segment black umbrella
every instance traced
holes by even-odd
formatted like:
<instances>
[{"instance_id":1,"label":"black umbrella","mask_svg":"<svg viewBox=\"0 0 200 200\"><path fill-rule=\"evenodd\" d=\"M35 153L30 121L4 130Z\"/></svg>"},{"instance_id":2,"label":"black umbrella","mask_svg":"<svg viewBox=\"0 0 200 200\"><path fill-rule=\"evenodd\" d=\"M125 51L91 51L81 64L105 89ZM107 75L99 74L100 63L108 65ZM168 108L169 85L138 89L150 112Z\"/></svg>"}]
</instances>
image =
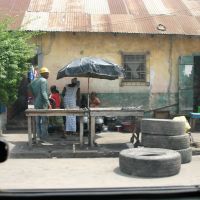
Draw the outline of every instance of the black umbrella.
<instances>
[{"instance_id":1,"label":"black umbrella","mask_svg":"<svg viewBox=\"0 0 200 200\"><path fill-rule=\"evenodd\" d=\"M96 78L113 80L119 78L119 76L123 76L123 72L122 68L118 66L118 65L106 60L98 58L92 57L85 57L78 59L74 60L68 64L64 66L61 70L58 71L57 78L58 79L65 77L83 77Z\"/></svg>"},{"instance_id":2,"label":"black umbrella","mask_svg":"<svg viewBox=\"0 0 200 200\"><path fill-rule=\"evenodd\" d=\"M59 79L65 77L88 77L88 105L89 103L89 78L95 78L113 80L117 79L120 77L124 78L124 70L118 65L107 60L99 58L93 57L85 57L78 59L74 60L68 64L58 71L57 75L57 79Z\"/></svg>"}]
</instances>

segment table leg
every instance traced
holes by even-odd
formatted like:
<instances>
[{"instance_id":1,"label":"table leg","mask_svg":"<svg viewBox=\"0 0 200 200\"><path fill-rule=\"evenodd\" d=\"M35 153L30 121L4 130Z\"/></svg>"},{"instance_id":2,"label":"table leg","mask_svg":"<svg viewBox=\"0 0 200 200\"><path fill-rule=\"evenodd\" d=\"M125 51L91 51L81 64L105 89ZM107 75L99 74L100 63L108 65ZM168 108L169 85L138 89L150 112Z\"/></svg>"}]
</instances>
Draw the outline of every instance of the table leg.
<instances>
[{"instance_id":1,"label":"table leg","mask_svg":"<svg viewBox=\"0 0 200 200\"><path fill-rule=\"evenodd\" d=\"M31 123L32 119L31 121L32 117L30 116L28 116L28 143L29 147L32 147L32 132Z\"/></svg>"},{"instance_id":2,"label":"table leg","mask_svg":"<svg viewBox=\"0 0 200 200\"><path fill-rule=\"evenodd\" d=\"M191 118L190 119L191 131L194 131L195 130L195 126L196 122L195 124L196 120L197 119Z\"/></svg>"},{"instance_id":3,"label":"table leg","mask_svg":"<svg viewBox=\"0 0 200 200\"><path fill-rule=\"evenodd\" d=\"M36 143L36 130L35 117L32 117L32 124L33 138Z\"/></svg>"},{"instance_id":4,"label":"table leg","mask_svg":"<svg viewBox=\"0 0 200 200\"><path fill-rule=\"evenodd\" d=\"M83 116L80 116L80 146L83 146Z\"/></svg>"},{"instance_id":5,"label":"table leg","mask_svg":"<svg viewBox=\"0 0 200 200\"><path fill-rule=\"evenodd\" d=\"M91 127L90 132L91 130L90 137L90 144L92 148L94 145L95 129L95 117L91 117Z\"/></svg>"}]
</instances>

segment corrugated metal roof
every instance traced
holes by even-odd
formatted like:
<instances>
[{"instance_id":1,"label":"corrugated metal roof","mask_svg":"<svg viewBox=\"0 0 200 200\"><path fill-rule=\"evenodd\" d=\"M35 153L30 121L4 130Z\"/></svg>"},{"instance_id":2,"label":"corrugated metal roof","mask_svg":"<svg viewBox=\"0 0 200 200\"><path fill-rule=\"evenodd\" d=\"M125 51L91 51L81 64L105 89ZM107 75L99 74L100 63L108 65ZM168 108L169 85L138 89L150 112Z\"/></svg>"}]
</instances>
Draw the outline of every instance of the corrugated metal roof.
<instances>
[{"instance_id":1,"label":"corrugated metal roof","mask_svg":"<svg viewBox=\"0 0 200 200\"><path fill-rule=\"evenodd\" d=\"M110 10L110 14L127 14L128 12L127 8L126 7L126 3L125 5L124 1L120 0L107 0Z\"/></svg>"},{"instance_id":2,"label":"corrugated metal roof","mask_svg":"<svg viewBox=\"0 0 200 200\"><path fill-rule=\"evenodd\" d=\"M22 24L23 19L26 11L28 8L30 1L31 0L0 0L0 18L3 19L6 17L10 17L14 19L14 21L11 26L11 28L16 29L14 28L19 28Z\"/></svg>"},{"instance_id":3,"label":"corrugated metal roof","mask_svg":"<svg viewBox=\"0 0 200 200\"><path fill-rule=\"evenodd\" d=\"M189 11L190 9L191 14L195 16L200 16L200 1L198 0L182 0L186 6Z\"/></svg>"},{"instance_id":4,"label":"corrugated metal roof","mask_svg":"<svg viewBox=\"0 0 200 200\"><path fill-rule=\"evenodd\" d=\"M50 12L52 7L53 2L55 2L55 0L31 0L28 10L30 12ZM58 4L60 2L56 0Z\"/></svg>"},{"instance_id":5,"label":"corrugated metal roof","mask_svg":"<svg viewBox=\"0 0 200 200\"><path fill-rule=\"evenodd\" d=\"M86 14L100 14L98 15L105 14L109 14L110 12L108 1L109 0L100 0L102 1L96 0L84 0L84 10Z\"/></svg>"},{"instance_id":6,"label":"corrugated metal roof","mask_svg":"<svg viewBox=\"0 0 200 200\"><path fill-rule=\"evenodd\" d=\"M51 12L57 12L55 13L59 14L63 12L66 12L67 7L67 3L66 0L56 0L58 1L53 1L52 3Z\"/></svg>"},{"instance_id":7,"label":"corrugated metal roof","mask_svg":"<svg viewBox=\"0 0 200 200\"><path fill-rule=\"evenodd\" d=\"M140 17L149 15L147 10L142 0L124 0L125 3L128 10L128 14L132 14L131 15Z\"/></svg>"},{"instance_id":8,"label":"corrugated metal roof","mask_svg":"<svg viewBox=\"0 0 200 200\"><path fill-rule=\"evenodd\" d=\"M66 0L67 7L66 11L67 15L69 13L85 13L84 8L84 1L82 0Z\"/></svg>"},{"instance_id":9,"label":"corrugated metal roof","mask_svg":"<svg viewBox=\"0 0 200 200\"><path fill-rule=\"evenodd\" d=\"M110 21L109 15L91 15L91 23L92 31L95 32L111 32L111 27L109 25L108 21Z\"/></svg>"},{"instance_id":10,"label":"corrugated metal roof","mask_svg":"<svg viewBox=\"0 0 200 200\"><path fill-rule=\"evenodd\" d=\"M23 23L23 26L25 30L31 30L35 31L42 30L48 30L49 26L48 25L49 17L49 13L47 12L26 12ZM39 30L38 27L41 27Z\"/></svg>"},{"instance_id":11,"label":"corrugated metal roof","mask_svg":"<svg viewBox=\"0 0 200 200\"><path fill-rule=\"evenodd\" d=\"M167 15L172 11L167 7L165 6L162 0L150 0L152 1L147 0L143 0L145 6L148 11L149 15Z\"/></svg>"},{"instance_id":12,"label":"corrugated metal roof","mask_svg":"<svg viewBox=\"0 0 200 200\"><path fill-rule=\"evenodd\" d=\"M26 30L57 31L84 32L105 32L128 33L138 33L161 34L172 34L195 35L200 35L200 0L123 0L0 0L0 4L1 16L10 13L11 16L18 14L21 18L17 23L21 24Z\"/></svg>"}]
</instances>

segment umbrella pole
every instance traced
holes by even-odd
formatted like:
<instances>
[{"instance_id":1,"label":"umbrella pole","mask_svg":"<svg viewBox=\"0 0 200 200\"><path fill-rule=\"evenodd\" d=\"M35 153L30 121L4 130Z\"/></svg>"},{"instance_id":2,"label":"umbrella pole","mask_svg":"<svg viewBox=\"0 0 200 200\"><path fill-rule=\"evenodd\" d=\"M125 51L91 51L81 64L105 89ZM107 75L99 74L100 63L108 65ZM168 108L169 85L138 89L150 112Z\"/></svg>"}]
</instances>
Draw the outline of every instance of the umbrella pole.
<instances>
[{"instance_id":1,"label":"umbrella pole","mask_svg":"<svg viewBox=\"0 0 200 200\"><path fill-rule=\"evenodd\" d=\"M88 133L88 144L91 145L91 124L90 111L89 112L87 125ZM88 110L89 108L89 76L88 79L88 103L87 101L88 105Z\"/></svg>"},{"instance_id":2,"label":"umbrella pole","mask_svg":"<svg viewBox=\"0 0 200 200\"><path fill-rule=\"evenodd\" d=\"M88 109L89 107L89 77L88 79Z\"/></svg>"}]
</instances>

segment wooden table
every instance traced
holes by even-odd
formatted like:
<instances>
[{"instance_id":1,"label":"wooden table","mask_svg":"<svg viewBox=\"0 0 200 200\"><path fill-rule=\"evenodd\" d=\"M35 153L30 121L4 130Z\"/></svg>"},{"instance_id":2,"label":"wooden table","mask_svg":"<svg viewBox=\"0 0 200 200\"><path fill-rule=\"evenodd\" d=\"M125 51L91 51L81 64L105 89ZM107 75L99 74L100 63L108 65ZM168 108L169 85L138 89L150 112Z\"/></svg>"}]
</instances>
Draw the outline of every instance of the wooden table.
<instances>
[{"instance_id":1,"label":"wooden table","mask_svg":"<svg viewBox=\"0 0 200 200\"><path fill-rule=\"evenodd\" d=\"M28 118L28 143L31 148L32 146L32 134L33 136L33 137L36 141L36 133L34 125L32 124L34 120L33 119L34 117L39 116L72 116L79 116L80 118L80 145L83 145L83 117L87 112L88 114L88 110L78 109L80 108L76 108L72 109L28 109L25 111L26 115Z\"/></svg>"},{"instance_id":2,"label":"wooden table","mask_svg":"<svg viewBox=\"0 0 200 200\"><path fill-rule=\"evenodd\" d=\"M95 128L95 117L100 116L108 116L112 117L123 116L128 116L143 117L144 115L144 110L138 109L131 109L119 107L108 107L104 108L102 107L100 108L90 108L89 111L90 121L91 119L90 128L90 146L94 146Z\"/></svg>"}]
</instances>

